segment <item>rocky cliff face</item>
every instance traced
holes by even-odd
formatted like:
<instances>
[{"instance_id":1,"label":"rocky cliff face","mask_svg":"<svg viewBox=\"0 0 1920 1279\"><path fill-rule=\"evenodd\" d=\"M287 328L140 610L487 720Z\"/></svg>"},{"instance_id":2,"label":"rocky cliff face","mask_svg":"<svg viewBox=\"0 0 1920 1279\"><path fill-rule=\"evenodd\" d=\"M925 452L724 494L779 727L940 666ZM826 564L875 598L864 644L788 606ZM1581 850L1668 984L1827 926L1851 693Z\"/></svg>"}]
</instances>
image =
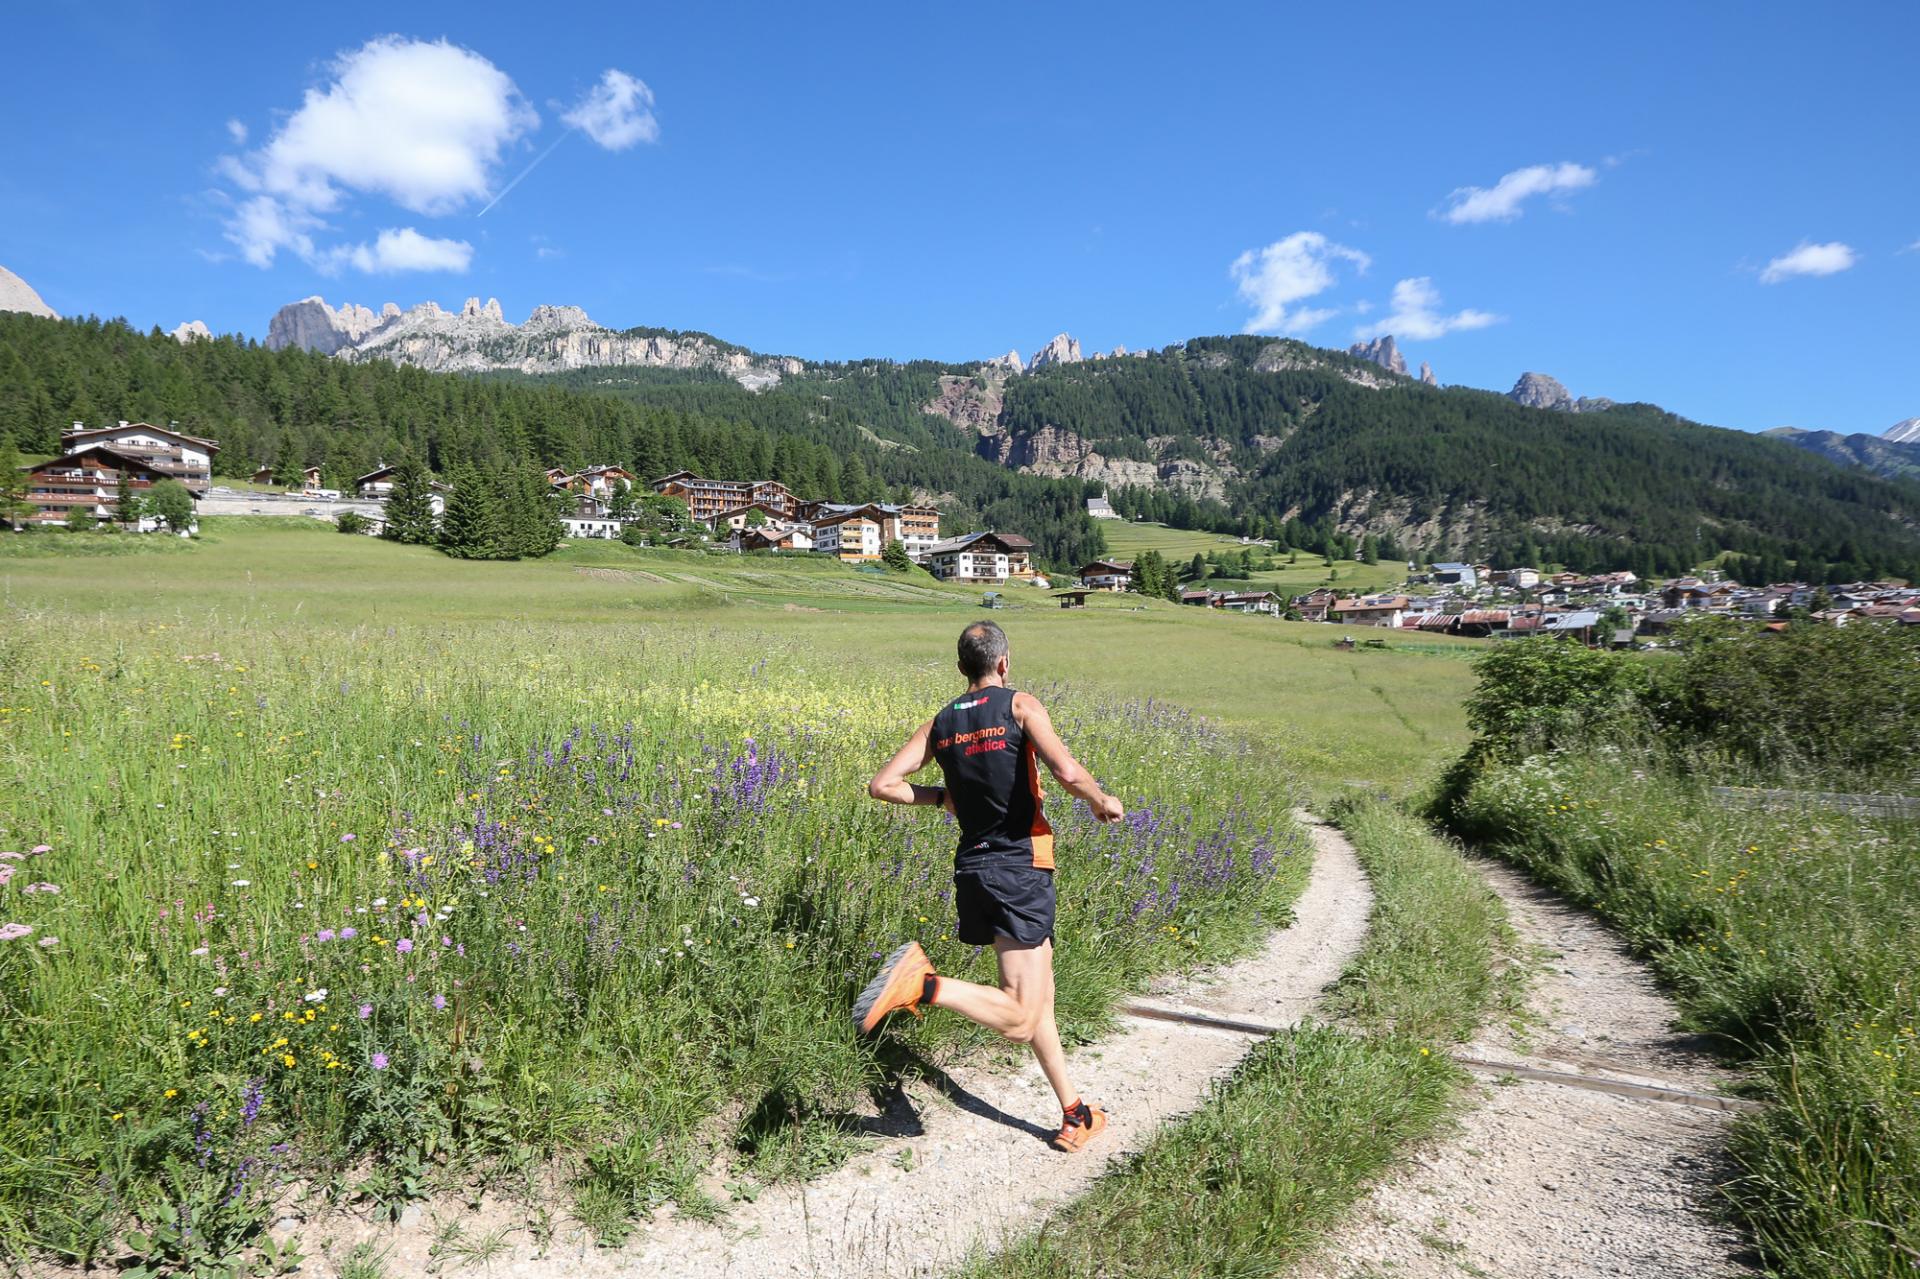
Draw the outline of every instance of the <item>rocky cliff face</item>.
<instances>
[{"instance_id":1,"label":"rocky cliff face","mask_svg":"<svg viewBox=\"0 0 1920 1279\"><path fill-rule=\"evenodd\" d=\"M21 312L47 318L58 318L57 313L51 309L30 285L5 267L0 267L0 311Z\"/></svg>"},{"instance_id":2,"label":"rocky cliff face","mask_svg":"<svg viewBox=\"0 0 1920 1279\"><path fill-rule=\"evenodd\" d=\"M1079 341L1064 332L1057 335L1032 357L1028 364L1028 370L1037 370L1045 366L1078 363L1083 359Z\"/></svg>"},{"instance_id":3,"label":"rocky cliff face","mask_svg":"<svg viewBox=\"0 0 1920 1279\"><path fill-rule=\"evenodd\" d=\"M1026 367L1019 353L1015 350L1010 350L1004 354L984 362L983 368L1000 368L1017 375L1026 372Z\"/></svg>"},{"instance_id":4,"label":"rocky cliff face","mask_svg":"<svg viewBox=\"0 0 1920 1279\"><path fill-rule=\"evenodd\" d=\"M1562 384L1550 376L1528 371L1520 377L1509 394L1509 398L1527 407L1563 411L1573 411L1575 407L1574 399Z\"/></svg>"},{"instance_id":5,"label":"rocky cliff face","mask_svg":"<svg viewBox=\"0 0 1920 1279\"><path fill-rule=\"evenodd\" d=\"M212 340L212 335L207 325L202 321L197 319L180 324L169 335L183 344L197 340Z\"/></svg>"},{"instance_id":6,"label":"rocky cliff face","mask_svg":"<svg viewBox=\"0 0 1920 1279\"><path fill-rule=\"evenodd\" d=\"M1399 351L1392 335L1384 335L1369 343L1355 343L1349 349L1349 354L1377 365L1399 375L1406 375L1408 371L1403 357Z\"/></svg>"},{"instance_id":7,"label":"rocky cliff face","mask_svg":"<svg viewBox=\"0 0 1920 1279\"><path fill-rule=\"evenodd\" d=\"M1438 386L1437 379L1429 363L1423 361L1420 366L1419 380L1424 384L1430 386Z\"/></svg>"},{"instance_id":8,"label":"rocky cliff face","mask_svg":"<svg viewBox=\"0 0 1920 1279\"><path fill-rule=\"evenodd\" d=\"M1920 417L1915 417L1898 422L1879 437L1891 443L1920 443Z\"/></svg>"},{"instance_id":9,"label":"rocky cliff face","mask_svg":"<svg viewBox=\"0 0 1920 1279\"><path fill-rule=\"evenodd\" d=\"M435 371L468 372L510 370L528 373L549 373L581 368L625 365L722 371L750 389L765 389L805 369L800 360L758 356L698 335L621 333L596 324L580 307L540 305L521 326L507 322L498 299L469 298L457 314L429 301L404 311L389 302L377 316L368 308L347 303L336 311L316 296L280 309L271 322L267 343L272 348L297 346L354 361L381 359Z\"/></svg>"},{"instance_id":10,"label":"rocky cliff face","mask_svg":"<svg viewBox=\"0 0 1920 1279\"><path fill-rule=\"evenodd\" d=\"M1069 477L1101 481L1111 488L1129 485L1170 489L1197 498L1224 498L1224 479L1220 472L1192 459L1178 458L1155 462L1126 459L1110 459L1096 451L1090 442L1060 427L1048 426L1022 436L1000 432L982 436L975 450L982 456L1022 472L1056 478Z\"/></svg>"}]
</instances>

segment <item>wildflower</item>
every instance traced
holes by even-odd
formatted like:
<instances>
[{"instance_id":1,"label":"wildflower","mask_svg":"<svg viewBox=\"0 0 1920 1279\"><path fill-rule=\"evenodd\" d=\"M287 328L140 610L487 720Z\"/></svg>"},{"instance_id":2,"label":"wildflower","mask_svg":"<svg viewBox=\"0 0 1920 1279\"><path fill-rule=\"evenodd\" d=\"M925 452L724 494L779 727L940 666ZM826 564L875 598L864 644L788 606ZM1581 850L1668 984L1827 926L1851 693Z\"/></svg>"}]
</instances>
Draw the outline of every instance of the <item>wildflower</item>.
<instances>
[{"instance_id":1,"label":"wildflower","mask_svg":"<svg viewBox=\"0 0 1920 1279\"><path fill-rule=\"evenodd\" d=\"M17 923L0 924L0 941L10 941L29 936L33 930L30 926Z\"/></svg>"},{"instance_id":2,"label":"wildflower","mask_svg":"<svg viewBox=\"0 0 1920 1279\"><path fill-rule=\"evenodd\" d=\"M264 1015L258 1011L250 1015L249 1020L250 1023L257 1023L261 1021Z\"/></svg>"},{"instance_id":3,"label":"wildflower","mask_svg":"<svg viewBox=\"0 0 1920 1279\"><path fill-rule=\"evenodd\" d=\"M363 1021L369 1019L373 1010L371 1003L363 1003L358 1007L357 1012L358 1018Z\"/></svg>"},{"instance_id":4,"label":"wildflower","mask_svg":"<svg viewBox=\"0 0 1920 1279\"><path fill-rule=\"evenodd\" d=\"M213 989L212 994L216 997L225 997L228 993L228 987L220 986Z\"/></svg>"},{"instance_id":5,"label":"wildflower","mask_svg":"<svg viewBox=\"0 0 1920 1279\"><path fill-rule=\"evenodd\" d=\"M405 954L410 953L413 949L413 943L411 939L403 938L395 943L395 949L397 953Z\"/></svg>"},{"instance_id":6,"label":"wildflower","mask_svg":"<svg viewBox=\"0 0 1920 1279\"><path fill-rule=\"evenodd\" d=\"M205 946L201 946L190 951L189 953L194 956L206 956L209 952L209 948Z\"/></svg>"},{"instance_id":7,"label":"wildflower","mask_svg":"<svg viewBox=\"0 0 1920 1279\"><path fill-rule=\"evenodd\" d=\"M318 1003L326 999L328 994L327 988L319 988L310 992L303 996L303 1001L310 1003Z\"/></svg>"},{"instance_id":8,"label":"wildflower","mask_svg":"<svg viewBox=\"0 0 1920 1279\"><path fill-rule=\"evenodd\" d=\"M358 936L357 929L350 926L339 929L339 937L343 940L352 940Z\"/></svg>"},{"instance_id":9,"label":"wildflower","mask_svg":"<svg viewBox=\"0 0 1920 1279\"><path fill-rule=\"evenodd\" d=\"M59 944L60 940L58 936L49 935L41 937L37 944L43 948L50 948Z\"/></svg>"},{"instance_id":10,"label":"wildflower","mask_svg":"<svg viewBox=\"0 0 1920 1279\"><path fill-rule=\"evenodd\" d=\"M163 1097L166 1099L172 1099L178 1096L178 1089L169 1088L165 1090Z\"/></svg>"},{"instance_id":11,"label":"wildflower","mask_svg":"<svg viewBox=\"0 0 1920 1279\"><path fill-rule=\"evenodd\" d=\"M285 1067L292 1068L297 1064L297 1059L292 1053L284 1053L281 1058Z\"/></svg>"},{"instance_id":12,"label":"wildflower","mask_svg":"<svg viewBox=\"0 0 1920 1279\"><path fill-rule=\"evenodd\" d=\"M334 929L323 929L315 934L315 941L321 943L326 943L335 940L337 935Z\"/></svg>"},{"instance_id":13,"label":"wildflower","mask_svg":"<svg viewBox=\"0 0 1920 1279\"><path fill-rule=\"evenodd\" d=\"M250 881L245 879L238 879L232 882L232 886L239 888L245 888L250 886Z\"/></svg>"},{"instance_id":14,"label":"wildflower","mask_svg":"<svg viewBox=\"0 0 1920 1279\"><path fill-rule=\"evenodd\" d=\"M349 832L342 835L340 838L340 843L348 843L352 842L357 838L354 833Z\"/></svg>"},{"instance_id":15,"label":"wildflower","mask_svg":"<svg viewBox=\"0 0 1920 1279\"><path fill-rule=\"evenodd\" d=\"M53 883L43 881L26 885L22 891L27 894L44 893L59 895L61 889Z\"/></svg>"},{"instance_id":16,"label":"wildflower","mask_svg":"<svg viewBox=\"0 0 1920 1279\"><path fill-rule=\"evenodd\" d=\"M440 994L435 994L432 999L432 1003L436 1011L444 1011L448 1002L444 996Z\"/></svg>"},{"instance_id":17,"label":"wildflower","mask_svg":"<svg viewBox=\"0 0 1920 1279\"><path fill-rule=\"evenodd\" d=\"M31 855L43 855L52 851L52 846L44 843L33 846L30 850Z\"/></svg>"},{"instance_id":18,"label":"wildflower","mask_svg":"<svg viewBox=\"0 0 1920 1279\"><path fill-rule=\"evenodd\" d=\"M375 1071L385 1071L390 1064L388 1056L382 1052L374 1052L370 1059L370 1064Z\"/></svg>"}]
</instances>

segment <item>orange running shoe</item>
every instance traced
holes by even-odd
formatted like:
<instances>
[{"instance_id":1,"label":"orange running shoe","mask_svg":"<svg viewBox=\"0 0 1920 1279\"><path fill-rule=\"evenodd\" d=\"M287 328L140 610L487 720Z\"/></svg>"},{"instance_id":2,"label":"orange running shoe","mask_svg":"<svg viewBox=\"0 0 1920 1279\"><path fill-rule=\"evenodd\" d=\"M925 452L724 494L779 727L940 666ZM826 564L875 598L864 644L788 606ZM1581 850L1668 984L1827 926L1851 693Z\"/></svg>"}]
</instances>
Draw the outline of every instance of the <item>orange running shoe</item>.
<instances>
[{"instance_id":1,"label":"orange running shoe","mask_svg":"<svg viewBox=\"0 0 1920 1279\"><path fill-rule=\"evenodd\" d=\"M920 1005L927 977L935 975L935 969L918 942L909 942L898 949L885 961L876 975L854 1002L852 1014L858 1028L862 1034L871 1034L888 1014L903 1009L920 1016Z\"/></svg>"},{"instance_id":2,"label":"orange running shoe","mask_svg":"<svg viewBox=\"0 0 1920 1279\"><path fill-rule=\"evenodd\" d=\"M1082 1099L1064 1112L1062 1127L1049 1143L1054 1149L1069 1153L1076 1153L1085 1148L1106 1125L1108 1117L1103 1110L1091 1106Z\"/></svg>"}]
</instances>

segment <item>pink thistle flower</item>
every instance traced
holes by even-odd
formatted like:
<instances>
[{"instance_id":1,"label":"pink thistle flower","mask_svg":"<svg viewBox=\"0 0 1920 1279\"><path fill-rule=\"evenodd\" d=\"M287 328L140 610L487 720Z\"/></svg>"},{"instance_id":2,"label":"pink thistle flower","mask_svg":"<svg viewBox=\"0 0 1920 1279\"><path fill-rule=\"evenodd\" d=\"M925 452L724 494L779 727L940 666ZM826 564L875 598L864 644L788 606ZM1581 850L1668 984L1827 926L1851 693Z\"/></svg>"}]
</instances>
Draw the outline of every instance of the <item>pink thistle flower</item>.
<instances>
[{"instance_id":1,"label":"pink thistle flower","mask_svg":"<svg viewBox=\"0 0 1920 1279\"><path fill-rule=\"evenodd\" d=\"M34 846L31 850L32 855L42 855L52 851L51 845L45 844L39 844Z\"/></svg>"},{"instance_id":2,"label":"pink thistle flower","mask_svg":"<svg viewBox=\"0 0 1920 1279\"><path fill-rule=\"evenodd\" d=\"M43 948L50 948L60 943L60 937L51 935L42 937L37 944Z\"/></svg>"},{"instance_id":3,"label":"pink thistle flower","mask_svg":"<svg viewBox=\"0 0 1920 1279\"><path fill-rule=\"evenodd\" d=\"M390 1063L387 1055L382 1052L376 1052L371 1055L370 1064L375 1071L383 1071L387 1069Z\"/></svg>"},{"instance_id":4,"label":"pink thistle flower","mask_svg":"<svg viewBox=\"0 0 1920 1279\"><path fill-rule=\"evenodd\" d=\"M0 941L10 941L25 937L31 934L33 930L30 926L17 923L0 924Z\"/></svg>"},{"instance_id":5,"label":"pink thistle flower","mask_svg":"<svg viewBox=\"0 0 1920 1279\"><path fill-rule=\"evenodd\" d=\"M28 894L39 893L43 892L59 896L61 890L58 885L48 882L42 881L26 885L22 891Z\"/></svg>"},{"instance_id":6,"label":"pink thistle flower","mask_svg":"<svg viewBox=\"0 0 1920 1279\"><path fill-rule=\"evenodd\" d=\"M369 1019L373 1010L371 1003L362 1003L357 1010L358 1018L363 1021Z\"/></svg>"}]
</instances>

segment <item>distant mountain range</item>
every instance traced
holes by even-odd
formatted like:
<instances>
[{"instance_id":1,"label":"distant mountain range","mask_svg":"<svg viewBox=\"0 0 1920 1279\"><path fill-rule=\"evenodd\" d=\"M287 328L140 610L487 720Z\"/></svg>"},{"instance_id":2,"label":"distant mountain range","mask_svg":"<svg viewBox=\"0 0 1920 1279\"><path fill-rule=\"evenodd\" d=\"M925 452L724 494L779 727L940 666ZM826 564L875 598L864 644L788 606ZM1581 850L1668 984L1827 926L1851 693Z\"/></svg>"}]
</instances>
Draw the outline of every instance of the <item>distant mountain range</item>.
<instances>
[{"instance_id":1,"label":"distant mountain range","mask_svg":"<svg viewBox=\"0 0 1920 1279\"><path fill-rule=\"evenodd\" d=\"M1761 433L1785 441L1845 465L1857 466L1882 476L1920 478L1920 418L1911 418L1898 423L1879 436L1862 433L1843 435L1828 430L1808 430L1783 426Z\"/></svg>"}]
</instances>

